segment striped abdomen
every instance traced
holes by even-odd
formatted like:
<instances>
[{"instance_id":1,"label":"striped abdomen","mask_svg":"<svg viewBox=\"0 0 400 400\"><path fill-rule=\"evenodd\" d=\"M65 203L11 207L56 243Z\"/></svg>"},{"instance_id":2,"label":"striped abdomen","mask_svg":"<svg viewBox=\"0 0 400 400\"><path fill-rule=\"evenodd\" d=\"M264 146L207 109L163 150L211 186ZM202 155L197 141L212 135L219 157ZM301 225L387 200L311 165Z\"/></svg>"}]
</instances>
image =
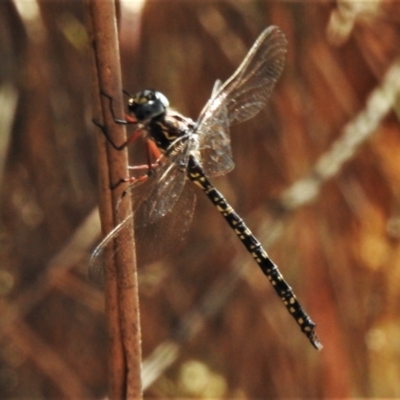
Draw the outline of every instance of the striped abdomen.
<instances>
[{"instance_id":1,"label":"striped abdomen","mask_svg":"<svg viewBox=\"0 0 400 400\"><path fill-rule=\"evenodd\" d=\"M217 208L258 264L271 283L276 292L286 307L289 312L315 348L319 349L323 348L315 334L315 324L305 312L298 301L291 288L284 279L278 268L268 256L267 252L263 248L260 243L254 236L244 222L227 202L220 192L209 182L198 162L191 156L188 167L188 178L192 181L204 191L208 197Z\"/></svg>"}]
</instances>

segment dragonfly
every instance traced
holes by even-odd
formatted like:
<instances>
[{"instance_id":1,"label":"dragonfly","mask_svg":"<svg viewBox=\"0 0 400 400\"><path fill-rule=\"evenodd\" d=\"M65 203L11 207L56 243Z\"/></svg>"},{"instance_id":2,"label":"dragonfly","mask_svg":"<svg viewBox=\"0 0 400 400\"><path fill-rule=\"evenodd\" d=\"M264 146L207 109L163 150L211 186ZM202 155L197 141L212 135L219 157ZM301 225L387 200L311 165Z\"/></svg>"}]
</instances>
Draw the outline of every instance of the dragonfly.
<instances>
[{"instance_id":1,"label":"dragonfly","mask_svg":"<svg viewBox=\"0 0 400 400\"><path fill-rule=\"evenodd\" d=\"M192 220L196 198L194 187L200 188L214 205L233 230L268 279L289 313L314 347L319 350L323 347L315 332L316 325L306 313L275 263L270 258L261 244L219 191L213 186L209 179L226 174L234 168L230 140L229 127L253 117L264 107L275 85L283 70L287 48L287 42L284 34L277 26L270 26L262 32L234 74L226 82L216 81L210 98L195 122L170 108L168 99L160 92L153 90L144 90L132 96L126 93L129 97L127 105L128 119L117 119L114 114L112 97L102 92L110 101L110 110L116 124L135 125L135 131L126 142L118 146L111 139L101 124L95 122L102 130L110 144L117 150L125 148L134 137L143 136L148 142L148 165L133 168L146 170L143 175L121 179L121 182L130 182L125 194L130 193L132 200L132 213L104 238L92 255L90 269L95 276L102 269L101 256L105 248L129 222L133 220L138 265L150 264L169 252L186 233Z\"/></svg>"}]
</instances>

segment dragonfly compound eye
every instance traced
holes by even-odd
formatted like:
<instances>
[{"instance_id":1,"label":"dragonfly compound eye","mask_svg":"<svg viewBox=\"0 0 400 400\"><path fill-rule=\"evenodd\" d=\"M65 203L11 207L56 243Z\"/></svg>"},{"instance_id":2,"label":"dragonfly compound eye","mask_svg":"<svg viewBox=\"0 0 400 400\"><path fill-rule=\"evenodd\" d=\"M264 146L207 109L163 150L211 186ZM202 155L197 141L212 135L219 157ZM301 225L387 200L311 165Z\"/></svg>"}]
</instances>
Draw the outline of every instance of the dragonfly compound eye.
<instances>
[{"instance_id":1,"label":"dragonfly compound eye","mask_svg":"<svg viewBox=\"0 0 400 400\"><path fill-rule=\"evenodd\" d=\"M169 103L166 97L162 93L152 90L145 90L140 92L130 99L128 104L128 108L131 113L135 116L138 121L146 121L165 113Z\"/></svg>"}]
</instances>

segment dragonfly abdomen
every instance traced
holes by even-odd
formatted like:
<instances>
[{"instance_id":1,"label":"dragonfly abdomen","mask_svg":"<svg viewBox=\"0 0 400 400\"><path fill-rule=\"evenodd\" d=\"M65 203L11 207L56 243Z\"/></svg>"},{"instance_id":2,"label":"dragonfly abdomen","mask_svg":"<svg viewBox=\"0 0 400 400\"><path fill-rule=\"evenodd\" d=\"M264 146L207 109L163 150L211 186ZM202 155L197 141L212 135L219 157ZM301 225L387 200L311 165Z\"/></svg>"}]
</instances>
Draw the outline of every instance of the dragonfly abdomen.
<instances>
[{"instance_id":1,"label":"dragonfly abdomen","mask_svg":"<svg viewBox=\"0 0 400 400\"><path fill-rule=\"evenodd\" d=\"M222 194L209 182L200 165L193 157L190 157L188 167L188 178L203 190L231 227L260 267L263 272L268 278L272 286L282 301L289 312L295 320L304 334L306 335L314 347L318 349L323 348L315 334L315 324L305 312L298 301L293 291L284 279L278 268L272 261L262 246L239 216L228 203Z\"/></svg>"}]
</instances>

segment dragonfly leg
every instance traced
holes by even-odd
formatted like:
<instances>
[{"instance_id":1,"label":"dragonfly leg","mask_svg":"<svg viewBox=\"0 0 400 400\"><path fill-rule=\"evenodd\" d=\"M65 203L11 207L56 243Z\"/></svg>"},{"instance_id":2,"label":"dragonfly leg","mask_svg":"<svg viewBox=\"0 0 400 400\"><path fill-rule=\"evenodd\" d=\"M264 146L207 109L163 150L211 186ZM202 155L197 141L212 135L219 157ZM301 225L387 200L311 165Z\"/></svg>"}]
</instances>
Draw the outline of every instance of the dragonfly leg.
<instances>
[{"instance_id":1,"label":"dragonfly leg","mask_svg":"<svg viewBox=\"0 0 400 400\"><path fill-rule=\"evenodd\" d=\"M148 180L150 176L152 176L154 172L154 168L152 167L155 167L159 165L158 163L153 163L150 169L148 165L133 166L135 167L129 167L129 169L143 170L147 170L147 172L143 174L138 177L133 177L133 176L126 178L121 178L119 181L112 185L110 185L110 189L113 190L120 186L121 184L125 183L129 183L129 186L141 184ZM123 193L121 197L124 197L129 190L130 189L126 189Z\"/></svg>"},{"instance_id":2,"label":"dragonfly leg","mask_svg":"<svg viewBox=\"0 0 400 400\"><path fill-rule=\"evenodd\" d=\"M130 177L125 179L121 179L117 184L117 186L122 183L127 182L131 185L141 184L147 180L151 176L155 173L155 171L160 165L165 157L160 151L153 141L147 139L146 144L147 164L135 166L129 166L128 168L131 170L146 170L145 174L138 177ZM151 162L153 158L157 158L155 162ZM122 196L126 196L125 195L127 191L125 191Z\"/></svg>"},{"instance_id":3,"label":"dragonfly leg","mask_svg":"<svg viewBox=\"0 0 400 400\"><path fill-rule=\"evenodd\" d=\"M153 163L149 166L150 165L146 164L135 166L128 166L128 169L131 170L136 170L134 171L141 170L147 170L156 168L159 164L160 163L157 162Z\"/></svg>"},{"instance_id":4,"label":"dragonfly leg","mask_svg":"<svg viewBox=\"0 0 400 400\"><path fill-rule=\"evenodd\" d=\"M136 130L129 136L127 140L120 145L118 146L115 144L109 135L107 130L104 125L103 125L95 119L92 120L93 124L98 127L111 145L114 149L120 151L124 149L130 143L137 139L142 133L141 129Z\"/></svg>"},{"instance_id":5,"label":"dragonfly leg","mask_svg":"<svg viewBox=\"0 0 400 400\"><path fill-rule=\"evenodd\" d=\"M128 166L129 171L130 170L138 171L142 170L146 171L144 174L137 177L132 176L127 178L123 178L110 188L114 189L123 183L129 183L130 185L134 185L141 184L147 180L154 173L156 168L160 165L164 157L162 153L156 147L156 152L153 151L151 146L154 142L148 140L146 143L147 145L147 151L148 163L146 164L134 166ZM156 161L152 163L152 156L159 155ZM122 197L126 195L127 190L122 195Z\"/></svg>"},{"instance_id":6,"label":"dragonfly leg","mask_svg":"<svg viewBox=\"0 0 400 400\"><path fill-rule=\"evenodd\" d=\"M130 177L125 179L121 179L118 185L124 182L127 182L131 184L142 183L147 180L150 176L152 176L155 171L157 167L159 167L163 159L164 158L162 154L161 154L155 162L151 162L151 160L148 161L148 164L139 165L135 166L128 166L128 169L131 170L138 171L142 170L146 171L146 173L138 177Z\"/></svg>"},{"instance_id":7,"label":"dragonfly leg","mask_svg":"<svg viewBox=\"0 0 400 400\"><path fill-rule=\"evenodd\" d=\"M153 171L160 163L162 156L162 154L157 147L153 141L147 139L146 146L146 151L147 159L148 163L146 165L132 166L127 167L131 170L147 170L146 173L139 177L134 177L122 178L114 184L110 184L110 189L113 190L123 183L135 184L138 182L142 183L151 175ZM131 142L137 139L142 133L141 129L136 130L122 145L116 146L108 134L107 129L98 121L94 119L91 121L99 128L106 138L109 143L117 150L119 151L125 148ZM157 158L156 162L152 163L152 158ZM107 95L104 95L110 99L111 102L112 98Z\"/></svg>"},{"instance_id":8,"label":"dragonfly leg","mask_svg":"<svg viewBox=\"0 0 400 400\"><path fill-rule=\"evenodd\" d=\"M109 106L111 114L115 123L121 125L135 125L136 129L133 132L128 138L127 140L120 145L116 145L111 138L108 133L105 127L95 119L91 121L99 128L100 128L107 140L112 146L115 149L119 151L123 150L130 143L137 139L142 133L142 128L138 122L126 114L126 120L116 118L113 107L113 98L107 94L101 91L101 95L105 97L109 100ZM126 93L128 96L128 92L123 92Z\"/></svg>"},{"instance_id":9,"label":"dragonfly leg","mask_svg":"<svg viewBox=\"0 0 400 400\"><path fill-rule=\"evenodd\" d=\"M109 95L102 91L101 90L101 95L105 97L109 100L109 105L110 111L113 117L113 119L116 124L125 125L132 125L137 124L137 121L132 118L128 116L126 116L127 119L125 120L116 118L115 115L114 111L113 106L114 99Z\"/></svg>"}]
</instances>

